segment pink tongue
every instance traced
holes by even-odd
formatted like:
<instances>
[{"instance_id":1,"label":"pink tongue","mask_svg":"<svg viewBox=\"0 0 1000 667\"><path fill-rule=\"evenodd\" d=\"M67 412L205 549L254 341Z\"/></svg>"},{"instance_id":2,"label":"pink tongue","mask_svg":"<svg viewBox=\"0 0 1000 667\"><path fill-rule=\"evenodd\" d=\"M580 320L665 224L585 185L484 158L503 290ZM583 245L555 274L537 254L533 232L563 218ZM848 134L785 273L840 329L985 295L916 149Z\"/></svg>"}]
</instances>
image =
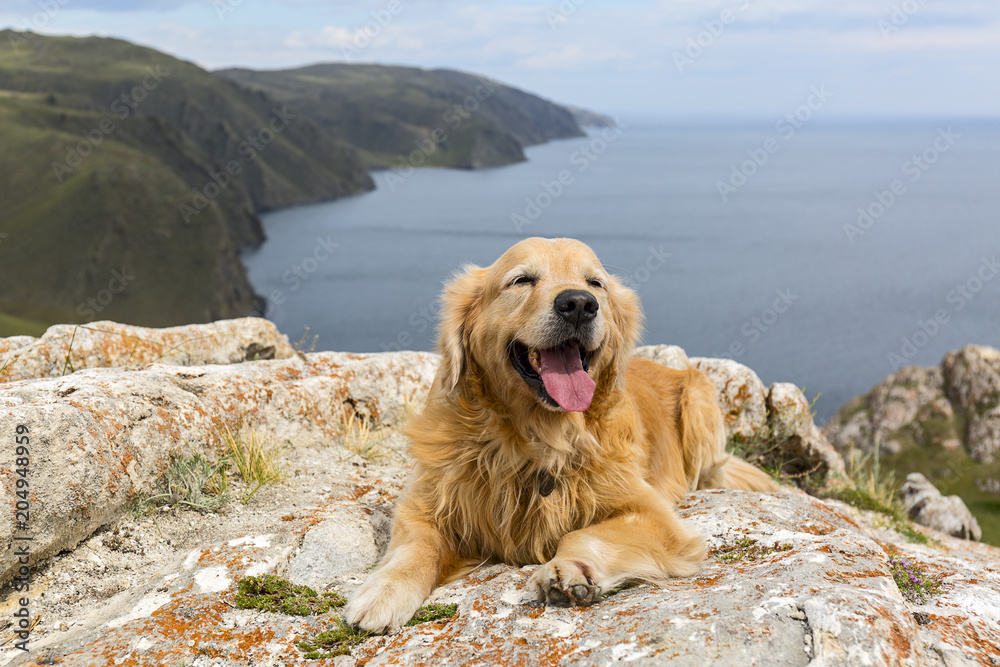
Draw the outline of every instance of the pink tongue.
<instances>
[{"instance_id":1,"label":"pink tongue","mask_svg":"<svg viewBox=\"0 0 1000 667\"><path fill-rule=\"evenodd\" d=\"M596 384L583 368L578 344L572 343L559 349L540 350L540 373L547 393L565 410L571 412L582 412L588 409L592 401Z\"/></svg>"}]
</instances>

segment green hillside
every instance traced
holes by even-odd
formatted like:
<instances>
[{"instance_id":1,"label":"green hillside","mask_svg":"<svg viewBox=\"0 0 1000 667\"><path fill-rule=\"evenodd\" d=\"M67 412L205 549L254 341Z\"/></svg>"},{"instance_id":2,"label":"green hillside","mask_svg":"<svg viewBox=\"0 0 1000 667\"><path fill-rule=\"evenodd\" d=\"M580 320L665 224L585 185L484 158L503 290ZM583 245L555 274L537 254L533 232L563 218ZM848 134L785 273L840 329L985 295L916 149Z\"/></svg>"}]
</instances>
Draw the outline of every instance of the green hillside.
<instances>
[{"instance_id":1,"label":"green hillside","mask_svg":"<svg viewBox=\"0 0 1000 667\"><path fill-rule=\"evenodd\" d=\"M285 110L280 103L259 92L250 91L192 65L153 50L114 39L31 36L4 31L0 40L18 47L0 50L0 136L6 149L0 155L0 285L0 313L6 314L6 334L21 332L15 323L80 322L105 318L144 325L161 326L239 316L253 311L256 301L237 254L241 247L264 239L256 211L331 198L372 188L372 181L353 150L332 138L313 122ZM124 272L126 280L117 279L112 271Z\"/></svg>"},{"instance_id":2,"label":"green hillside","mask_svg":"<svg viewBox=\"0 0 1000 667\"><path fill-rule=\"evenodd\" d=\"M246 315L259 305L239 258L240 249L263 240L259 211L334 198L374 188L368 168L396 165L413 153L422 165L473 168L523 161L523 146L582 134L573 113L533 95L461 72L366 65L322 65L281 72L226 71L216 74L157 51L117 39L48 36L0 30L0 86L0 225L0 335L36 334L48 324L106 319L151 326L166 326Z\"/></svg>"},{"instance_id":3,"label":"green hillside","mask_svg":"<svg viewBox=\"0 0 1000 667\"><path fill-rule=\"evenodd\" d=\"M523 147L556 139L583 135L571 111L516 89L462 72L373 65L323 64L296 69L273 71L230 69L217 72L220 76L271 95L313 119L335 137L358 148L370 168L413 164L409 157L415 150L414 160L426 165L471 168L501 165L524 160Z\"/></svg>"}]
</instances>

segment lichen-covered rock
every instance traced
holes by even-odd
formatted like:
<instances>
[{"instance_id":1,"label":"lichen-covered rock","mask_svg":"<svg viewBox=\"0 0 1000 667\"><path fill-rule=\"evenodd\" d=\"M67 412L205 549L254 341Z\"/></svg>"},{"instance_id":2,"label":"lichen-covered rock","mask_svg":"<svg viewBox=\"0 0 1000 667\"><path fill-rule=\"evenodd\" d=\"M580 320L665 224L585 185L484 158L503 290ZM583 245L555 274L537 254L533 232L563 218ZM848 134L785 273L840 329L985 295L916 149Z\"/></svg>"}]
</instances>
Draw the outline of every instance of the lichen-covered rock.
<instances>
[{"instance_id":1,"label":"lichen-covered rock","mask_svg":"<svg viewBox=\"0 0 1000 667\"><path fill-rule=\"evenodd\" d=\"M241 426L255 426L273 442L283 446L305 446L335 439L347 421L358 416L373 425L396 426L404 419L409 406L422 404L437 368L437 356L425 353L404 352L363 355L329 353L254 363L192 367L152 365L142 370L98 369L80 371L61 378L0 384L0 433L14 434L19 426L27 429L31 491L30 529L34 557L40 560L73 546L103 525L119 516L128 501L139 492L149 492L162 473L172 452L220 452L220 430L226 427L237 432ZM14 552L8 549L0 560L0 581L8 581L18 564ZM0 465L8 501L15 496L13 458ZM14 515L8 511L0 524L0 540L9 545L15 529Z\"/></svg>"},{"instance_id":2,"label":"lichen-covered rock","mask_svg":"<svg viewBox=\"0 0 1000 667\"><path fill-rule=\"evenodd\" d=\"M878 451L882 468L896 471L902 475L918 471L935 485L960 495L974 511L989 511L990 502L984 502L980 492L1000 494L1000 459L997 455L1000 437L1000 352L988 347L970 345L945 355L940 366L930 368L908 367L891 374L868 393L854 398L823 426L823 432L835 448L844 455L855 449L873 456ZM1000 536L990 532L992 521L981 524L987 532L983 539L995 542Z\"/></svg>"},{"instance_id":3,"label":"lichen-covered rock","mask_svg":"<svg viewBox=\"0 0 1000 667\"><path fill-rule=\"evenodd\" d=\"M690 361L685 351L677 345L660 345L652 345L640 346L636 350L633 356L654 361L664 366L680 370L684 370L690 365Z\"/></svg>"},{"instance_id":4,"label":"lichen-covered rock","mask_svg":"<svg viewBox=\"0 0 1000 667\"><path fill-rule=\"evenodd\" d=\"M868 394L851 399L823 428L824 433L837 450L844 451L852 446L868 452L874 451L877 442L882 450L890 454L897 454L911 444L948 449L964 447L975 460L981 463L991 463L1000 447L1000 352L992 348L969 345L958 351L946 354L940 366L930 368L906 367L890 375Z\"/></svg>"},{"instance_id":5,"label":"lichen-covered rock","mask_svg":"<svg viewBox=\"0 0 1000 667\"><path fill-rule=\"evenodd\" d=\"M803 393L796 385L788 383L774 383L769 389L767 397L768 430L772 440L781 442L782 455L801 462L800 466L824 476L830 472L845 475L845 467L843 459L827 440L813 421L809 402Z\"/></svg>"},{"instance_id":6,"label":"lichen-covered rock","mask_svg":"<svg viewBox=\"0 0 1000 667\"><path fill-rule=\"evenodd\" d=\"M508 665L592 665L626 661L639 665L902 665L916 667L972 664L989 665L1000 652L1000 550L939 535L942 551L908 544L893 533L874 527L862 513L798 493L764 494L719 490L691 493L679 509L683 518L705 536L711 551L699 574L657 586L641 585L622 590L587 608L542 607L526 584L536 566L485 565L467 577L437 590L431 600L459 606L455 617L402 629L398 634L364 639L336 664L461 666L471 664ZM320 522L302 520L310 511L243 538L209 542L178 555L154 576L100 606L80 608L68 631L49 631L34 639L32 655L7 654L14 666L42 659L69 667L182 663L211 666L311 664L296 643L336 624L335 615L304 617L236 608L237 582L244 576L285 571L298 543L333 519L366 524L351 498L334 498L321 510ZM892 576L891 559L900 557L942 583L937 593L921 602L908 602ZM334 574L328 582L347 595L366 576L361 564L350 579Z\"/></svg>"},{"instance_id":7,"label":"lichen-covered rock","mask_svg":"<svg viewBox=\"0 0 1000 667\"><path fill-rule=\"evenodd\" d=\"M138 368L150 363L184 366L237 363L246 361L288 358L296 354L285 335L279 333L272 322L258 318L243 318L160 329L140 327L107 321L92 322L84 325L53 325L39 339L23 336L0 339L0 382L37 378L58 377L81 369L117 367Z\"/></svg>"},{"instance_id":8,"label":"lichen-covered rock","mask_svg":"<svg viewBox=\"0 0 1000 667\"><path fill-rule=\"evenodd\" d=\"M920 473L911 473L907 477L899 492L900 499L910 518L920 524L959 538L977 541L981 539L981 530L977 521L960 497L953 495L944 497L935 486Z\"/></svg>"},{"instance_id":9,"label":"lichen-covered rock","mask_svg":"<svg viewBox=\"0 0 1000 667\"><path fill-rule=\"evenodd\" d=\"M755 372L742 364L728 359L688 358L685 351L675 345L640 346L635 353L637 357L649 359L668 367L682 369L691 365L705 373L713 383L724 418L728 440L740 449L739 453L758 463L767 463L786 470L792 475L800 474L823 480L829 472L845 474L844 460L826 439L813 420L808 400L797 386L787 383L776 383L767 390ZM765 451L769 452L762 461L755 460L755 455Z\"/></svg>"},{"instance_id":10,"label":"lichen-covered rock","mask_svg":"<svg viewBox=\"0 0 1000 667\"><path fill-rule=\"evenodd\" d=\"M0 539L10 546L15 532L32 535L32 576L39 580L29 597L36 620L28 654L6 646L0 664L60 664L65 666L189 664L193 667L311 664L296 643L336 624L336 615L302 617L236 608L238 580L266 573L349 595L387 546L392 503L402 488L407 463L394 433L390 456L365 458L343 443L346 423L373 425L391 433L424 399L440 359L429 353L350 354L321 353L264 361L207 365L192 355L186 368L155 363L144 368L79 370L63 377L0 384L0 434L28 427L31 519L24 528L0 521ZM588 665L630 660L639 665L669 664L995 665L1000 651L1000 550L935 533L930 546L911 545L879 516L791 491L772 495L713 489L689 494L678 511L706 539L712 552L698 575L658 586L642 585L615 592L591 608L543 608L525 586L534 568L486 564L464 579L435 591L433 601L457 603L457 616L405 629L393 636L367 638L332 664L497 665L545 664ZM290 472L283 482L258 494L269 499L266 511L240 505L209 516L180 508L136 518L121 513L128 499L158 479L172 451L217 452L220 429L250 425L281 446ZM691 359L717 386L730 435L798 442L797 454L839 469L816 435L805 398L793 385L777 384L766 390L752 370L729 360ZM866 432L902 424L889 434L911 444L907 409L898 399L915 389L916 416L948 406L943 378L922 394L907 374L886 392L884 419ZM893 579L892 562L900 557L942 585L924 601ZM687 356L678 348L657 345L637 353L669 366L683 367ZM24 337L0 341L0 354L9 359L38 344ZM0 465L8 508L13 505L16 475L9 461ZM9 579L18 560L11 546L3 554L2 573ZM960 377L973 364L957 359L948 376ZM97 351L82 364L122 358Z\"/></svg>"},{"instance_id":11,"label":"lichen-covered rock","mask_svg":"<svg viewBox=\"0 0 1000 667\"><path fill-rule=\"evenodd\" d=\"M1000 450L1000 351L990 347L969 345L957 351L946 354L941 365L946 382L948 396L961 411L967 421L966 443L971 455L980 462L993 462Z\"/></svg>"},{"instance_id":12,"label":"lichen-covered rock","mask_svg":"<svg viewBox=\"0 0 1000 667\"><path fill-rule=\"evenodd\" d=\"M757 374L749 368L732 360L694 357L690 360L693 366L706 373L715 386L724 417L728 438L736 435L747 439L766 435L767 423L766 401L767 391Z\"/></svg>"}]
</instances>

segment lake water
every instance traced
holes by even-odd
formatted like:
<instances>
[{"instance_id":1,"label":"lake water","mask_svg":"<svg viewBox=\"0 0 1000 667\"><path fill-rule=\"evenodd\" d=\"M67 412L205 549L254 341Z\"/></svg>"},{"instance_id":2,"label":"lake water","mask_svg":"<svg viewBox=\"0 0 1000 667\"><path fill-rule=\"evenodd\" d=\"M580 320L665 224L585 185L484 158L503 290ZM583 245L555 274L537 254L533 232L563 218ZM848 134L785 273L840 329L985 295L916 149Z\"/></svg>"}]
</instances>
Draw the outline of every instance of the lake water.
<instances>
[{"instance_id":1,"label":"lake water","mask_svg":"<svg viewBox=\"0 0 1000 667\"><path fill-rule=\"evenodd\" d=\"M268 241L243 254L252 285L271 301L266 314L294 342L308 325L321 350L366 351L433 348L434 315L442 281L466 262L487 265L525 236L573 236L591 245L610 271L626 278L642 298L647 319L645 342L678 344L692 356L729 356L753 368L765 382L790 381L822 395L815 407L823 421L852 396L867 391L901 364L936 365L945 352L971 342L1000 347L1000 207L1000 122L970 119L927 119L777 127L774 123L684 125L646 122L528 149L526 163L481 171L431 169L376 173L377 191L329 203L293 208L263 215Z\"/></svg>"}]
</instances>

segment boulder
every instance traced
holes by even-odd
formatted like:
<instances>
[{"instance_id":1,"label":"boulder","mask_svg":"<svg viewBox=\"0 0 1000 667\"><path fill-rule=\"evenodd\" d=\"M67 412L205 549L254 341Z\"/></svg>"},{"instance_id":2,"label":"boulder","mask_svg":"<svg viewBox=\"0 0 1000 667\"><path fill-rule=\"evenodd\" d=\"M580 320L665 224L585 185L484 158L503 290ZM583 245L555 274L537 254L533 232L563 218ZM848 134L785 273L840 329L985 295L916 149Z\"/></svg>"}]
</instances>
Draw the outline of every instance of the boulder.
<instances>
[{"instance_id":1,"label":"boulder","mask_svg":"<svg viewBox=\"0 0 1000 667\"><path fill-rule=\"evenodd\" d=\"M960 350L947 353L941 363L948 396L965 417L967 426L965 436L966 445L970 453L978 462L989 463L995 461L1000 450L1000 351L990 347L969 345Z\"/></svg>"},{"instance_id":2,"label":"boulder","mask_svg":"<svg viewBox=\"0 0 1000 667\"><path fill-rule=\"evenodd\" d=\"M775 383L769 388L767 399L768 430L771 439L780 450L781 455L793 462L800 471L825 477L828 473L833 472L842 476L846 475L844 462L841 456L828 441L814 422L809 402L801 390L796 385L788 383Z\"/></svg>"},{"instance_id":3,"label":"boulder","mask_svg":"<svg viewBox=\"0 0 1000 667\"><path fill-rule=\"evenodd\" d=\"M865 513L798 493L766 494L711 489L690 494L678 509L683 518L706 538L711 551L699 573L658 586L644 584L608 592L603 600L587 608L543 607L525 584L537 566L484 565L469 576L435 590L430 601L458 605L454 618L404 628L395 635L369 637L331 664L440 666L553 664L585 666L623 661L641 665L904 665L913 667L994 663L1000 652L1000 550L937 534L941 550L915 545L876 525ZM364 527L369 521L357 511L367 500L334 495L320 507L301 507L266 528L250 525L244 538L223 537L177 552L148 577L100 604L75 605L72 617L46 618L33 636L30 654L8 651L11 665L57 662L65 667L132 664L188 664L194 666L311 665L296 644L336 625L337 612L306 617L236 608L237 583L245 576L288 571L298 542L308 543L312 533L339 542L326 528L330 519ZM900 589L893 576L893 563L900 560L941 582L938 592L921 600ZM330 572L326 588L348 595L360 584L377 555L369 553L364 562L351 565L353 577Z\"/></svg>"},{"instance_id":4,"label":"boulder","mask_svg":"<svg viewBox=\"0 0 1000 667\"><path fill-rule=\"evenodd\" d=\"M728 437L739 436L744 439L749 439L766 437L767 429L766 388L756 373L751 369L733 360L694 357L690 360L693 366L706 373L715 386L724 417Z\"/></svg>"},{"instance_id":5,"label":"boulder","mask_svg":"<svg viewBox=\"0 0 1000 667\"><path fill-rule=\"evenodd\" d=\"M911 519L920 524L959 538L977 541L981 539L981 530L976 519L959 496L953 495L945 497L926 477L919 473L911 473L907 477L898 494L902 504Z\"/></svg>"},{"instance_id":6,"label":"boulder","mask_svg":"<svg viewBox=\"0 0 1000 667\"><path fill-rule=\"evenodd\" d=\"M852 447L873 453L877 443L884 453L897 454L913 444L925 447L949 449L963 448L979 463L992 463L1000 446L1000 352L990 347L970 345L945 355L940 366L930 368L906 367L890 375L867 394L852 399L824 426L823 431L835 448L842 452Z\"/></svg>"},{"instance_id":7,"label":"boulder","mask_svg":"<svg viewBox=\"0 0 1000 667\"><path fill-rule=\"evenodd\" d=\"M685 351L677 345L647 345L638 347L635 351L634 356L654 361L664 366L680 370L686 369L691 363Z\"/></svg>"},{"instance_id":8,"label":"boulder","mask_svg":"<svg viewBox=\"0 0 1000 667\"><path fill-rule=\"evenodd\" d=\"M0 382L37 378L59 377L82 369L116 367L139 368L150 363L183 366L238 363L246 361L291 358L295 352L285 335L279 333L272 322L258 318L244 318L160 329L148 328L103 321L77 325L53 325L39 338L20 336L0 340Z\"/></svg>"},{"instance_id":9,"label":"boulder","mask_svg":"<svg viewBox=\"0 0 1000 667\"><path fill-rule=\"evenodd\" d=\"M376 427L399 426L410 406L422 404L437 368L437 356L426 353L402 352L371 355L324 353L253 363L183 367L154 364L142 370L96 369L80 371L60 378L0 384L0 434L26 430L29 464L26 471L31 485L29 530L35 559L42 559L73 547L100 527L117 518L134 495L151 491L174 453L198 452L219 455L221 430L254 426L276 445L296 447L328 442L340 435L346 423L359 419ZM0 561L0 581L8 581L18 566L14 552L7 550ZM6 513L0 528L0 540L10 544L16 528L13 513ZM8 462L2 469L9 499L14 495L15 475Z\"/></svg>"}]
</instances>

